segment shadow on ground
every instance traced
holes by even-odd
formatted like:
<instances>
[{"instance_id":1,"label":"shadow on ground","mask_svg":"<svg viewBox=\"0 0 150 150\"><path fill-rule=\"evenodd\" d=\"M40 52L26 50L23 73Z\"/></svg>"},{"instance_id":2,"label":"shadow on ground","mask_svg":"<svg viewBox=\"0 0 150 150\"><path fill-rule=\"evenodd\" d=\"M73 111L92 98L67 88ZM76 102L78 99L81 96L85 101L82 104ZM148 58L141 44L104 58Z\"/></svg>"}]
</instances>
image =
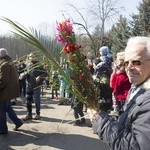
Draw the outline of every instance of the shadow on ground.
<instances>
[{"instance_id":1,"label":"shadow on ground","mask_svg":"<svg viewBox=\"0 0 150 150\"><path fill-rule=\"evenodd\" d=\"M23 130L19 133L10 132L8 136L0 143L1 147L2 150L14 150L10 147L13 146L23 146L27 145L31 143L40 147L45 146L49 147L49 149L56 148L54 149L73 150L109 150L106 144L103 143L98 139L93 138L81 135L75 135L59 133L43 133ZM16 138L15 141L14 139L13 141L11 137ZM17 142L18 141L20 142Z\"/></svg>"}]
</instances>

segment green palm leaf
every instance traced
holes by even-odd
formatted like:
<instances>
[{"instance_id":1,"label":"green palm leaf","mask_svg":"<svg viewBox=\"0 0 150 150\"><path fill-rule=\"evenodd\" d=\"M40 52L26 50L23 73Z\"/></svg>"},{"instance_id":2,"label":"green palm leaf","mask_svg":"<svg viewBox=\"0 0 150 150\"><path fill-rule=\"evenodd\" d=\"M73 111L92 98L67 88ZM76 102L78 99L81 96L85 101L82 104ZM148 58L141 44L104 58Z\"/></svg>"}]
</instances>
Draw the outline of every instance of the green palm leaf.
<instances>
[{"instance_id":1,"label":"green palm leaf","mask_svg":"<svg viewBox=\"0 0 150 150\"><path fill-rule=\"evenodd\" d=\"M53 65L54 69L57 69L59 72L65 79L68 83L70 86L71 84L72 90L68 92L70 92L76 97L83 102L87 101L86 100L85 97L83 97L80 93L75 87L72 81L66 74L54 57L49 51L50 46L51 48L50 44L49 44L43 40L42 35L36 30L32 28L31 31L29 31L24 27L20 24L5 17L2 17L1 20L5 21L7 23L11 26L13 30L11 32L16 36L24 41L35 48L36 49L43 53L51 63L49 63Z\"/></svg>"}]
</instances>

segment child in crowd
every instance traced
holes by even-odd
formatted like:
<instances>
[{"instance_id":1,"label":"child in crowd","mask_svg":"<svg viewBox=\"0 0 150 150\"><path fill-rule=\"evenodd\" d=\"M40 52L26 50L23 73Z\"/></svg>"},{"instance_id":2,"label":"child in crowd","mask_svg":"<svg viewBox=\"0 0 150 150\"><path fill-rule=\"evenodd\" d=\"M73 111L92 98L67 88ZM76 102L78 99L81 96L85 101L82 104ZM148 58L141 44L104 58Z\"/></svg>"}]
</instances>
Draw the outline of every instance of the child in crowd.
<instances>
[{"instance_id":1,"label":"child in crowd","mask_svg":"<svg viewBox=\"0 0 150 150\"><path fill-rule=\"evenodd\" d=\"M111 75L110 82L110 86L113 90L112 96L113 98L113 102L114 112L119 111L121 113L123 110L123 106L126 100L127 95L129 90L131 86L131 83L130 83L125 71L124 60L124 52L120 52L117 56L118 56L114 64L115 64L113 73Z\"/></svg>"}]
</instances>

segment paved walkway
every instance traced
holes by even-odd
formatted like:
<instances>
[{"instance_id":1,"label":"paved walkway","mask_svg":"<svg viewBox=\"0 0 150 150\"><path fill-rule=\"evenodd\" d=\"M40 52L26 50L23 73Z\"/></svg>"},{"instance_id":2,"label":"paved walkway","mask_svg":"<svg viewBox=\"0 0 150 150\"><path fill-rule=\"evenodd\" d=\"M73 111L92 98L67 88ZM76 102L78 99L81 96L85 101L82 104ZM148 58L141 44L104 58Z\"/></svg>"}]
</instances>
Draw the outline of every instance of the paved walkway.
<instances>
[{"instance_id":1,"label":"paved walkway","mask_svg":"<svg viewBox=\"0 0 150 150\"><path fill-rule=\"evenodd\" d=\"M56 100L51 100L49 99L49 95L44 96L46 97L42 97L42 102L41 100L42 105L41 116L42 116L41 120L31 120L23 123L25 124L20 128L20 131L13 131L14 125L11 121L11 120L8 119L8 123L9 133L6 137L2 138L0 138L0 150L109 150L109 149L106 144L101 142L98 137L97 135L93 134L92 129L89 122L88 116L86 116L86 123L88 123L84 126L73 126L73 122L74 118L73 115L73 111L71 110L69 105L58 105L58 101ZM20 119L26 115L26 109L25 105L21 99L18 99L17 104L13 106ZM35 111L33 107L33 109L33 114ZM63 123L61 123L62 121L63 119ZM87 115L86 112L85 115Z\"/></svg>"}]
</instances>

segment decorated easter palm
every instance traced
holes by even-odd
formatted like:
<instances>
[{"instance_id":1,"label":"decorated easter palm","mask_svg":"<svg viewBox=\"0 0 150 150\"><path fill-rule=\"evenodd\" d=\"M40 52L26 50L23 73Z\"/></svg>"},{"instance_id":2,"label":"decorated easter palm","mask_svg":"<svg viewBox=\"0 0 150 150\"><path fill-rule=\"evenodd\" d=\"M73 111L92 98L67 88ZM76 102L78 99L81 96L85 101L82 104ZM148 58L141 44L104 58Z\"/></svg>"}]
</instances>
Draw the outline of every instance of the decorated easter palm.
<instances>
[{"instance_id":1,"label":"decorated easter palm","mask_svg":"<svg viewBox=\"0 0 150 150\"><path fill-rule=\"evenodd\" d=\"M57 62L53 56L42 43L38 37L29 31L18 23L11 20L7 18L3 17L2 20L8 23L8 24L12 26L13 30L12 32L18 37L26 42L44 54L54 67L54 68L58 70L59 72L65 79L71 87L71 91L70 92L81 101L87 104L88 107L93 109L98 110L98 97L97 92L94 86L92 76L89 69L86 64L86 60L85 62L86 57L82 52L82 46L77 43L75 34L73 30L73 27L69 19L66 20L57 24L57 32L58 30L57 38L59 42L61 42L64 47L62 51L63 51L63 53L67 55L67 63L68 61L70 67L69 68L70 78L69 78L61 67L59 63Z\"/></svg>"},{"instance_id":2,"label":"decorated easter palm","mask_svg":"<svg viewBox=\"0 0 150 150\"><path fill-rule=\"evenodd\" d=\"M81 94L84 98L84 102L88 105L87 106L92 108L97 109L97 98L98 98L96 89L93 83L93 81L91 73L89 68L87 67L86 62L86 57L82 52L82 46L78 44L76 38L75 34L73 30L73 26L70 21L69 19L66 20L62 22L58 23L57 24L57 29L58 33L57 35L58 41L64 45L63 52L63 53L67 55L69 66L70 64L70 70L69 70L71 78L72 82L73 80L73 85Z\"/></svg>"}]
</instances>

